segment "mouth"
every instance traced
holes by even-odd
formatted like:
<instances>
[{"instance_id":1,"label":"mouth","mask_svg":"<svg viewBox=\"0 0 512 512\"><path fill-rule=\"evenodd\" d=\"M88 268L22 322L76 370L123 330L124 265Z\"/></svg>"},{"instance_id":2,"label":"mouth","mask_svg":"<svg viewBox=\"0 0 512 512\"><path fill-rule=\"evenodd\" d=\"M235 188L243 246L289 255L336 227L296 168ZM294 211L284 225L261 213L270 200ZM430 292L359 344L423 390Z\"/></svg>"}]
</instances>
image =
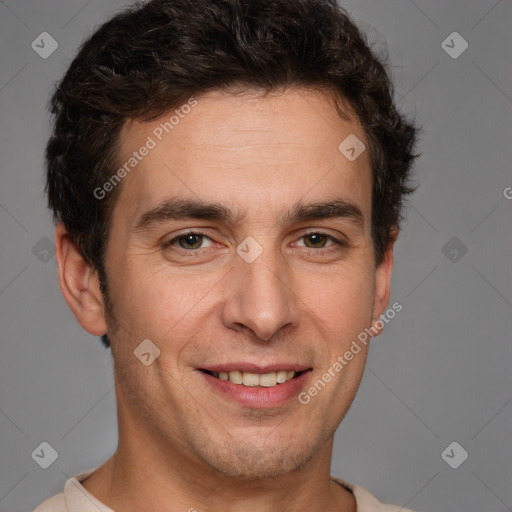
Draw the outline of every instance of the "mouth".
<instances>
[{"instance_id":1,"label":"mouth","mask_svg":"<svg viewBox=\"0 0 512 512\"><path fill-rule=\"evenodd\" d=\"M263 408L280 407L294 399L303 390L310 380L312 373L312 367L286 364L278 364L267 366L260 366L248 363L237 363L204 368L197 368L199 374L203 375L206 383L215 393L243 407L256 408Z\"/></svg>"},{"instance_id":2,"label":"mouth","mask_svg":"<svg viewBox=\"0 0 512 512\"><path fill-rule=\"evenodd\" d=\"M248 387L258 387L269 388L281 385L287 382L297 378L306 371L310 369L300 371L290 370L281 370L264 373L256 373L238 370L224 371L219 371L217 372L205 369L200 369L200 371L222 381L227 381L237 385Z\"/></svg>"}]
</instances>

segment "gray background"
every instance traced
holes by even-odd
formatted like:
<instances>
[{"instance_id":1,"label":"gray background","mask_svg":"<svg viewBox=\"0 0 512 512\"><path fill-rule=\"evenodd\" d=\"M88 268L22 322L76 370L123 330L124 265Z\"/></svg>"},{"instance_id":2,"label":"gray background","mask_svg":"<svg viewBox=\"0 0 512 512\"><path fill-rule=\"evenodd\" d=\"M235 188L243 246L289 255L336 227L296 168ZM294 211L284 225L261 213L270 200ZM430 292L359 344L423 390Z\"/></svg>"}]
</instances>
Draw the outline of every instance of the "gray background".
<instances>
[{"instance_id":1,"label":"gray background","mask_svg":"<svg viewBox=\"0 0 512 512\"><path fill-rule=\"evenodd\" d=\"M379 498L420 511L467 512L501 512L512 508L512 427L511 318L512 306L511 239L512 201L504 196L511 185L512 121L511 42L512 2L508 0L354 0L343 3L379 48L387 40L399 106L423 126L417 173L420 188L408 205L402 234L397 246L392 299L405 307L374 342L359 394L337 434L332 473L366 487ZM50 130L46 106L54 81L61 76L83 38L126 1L0 0L0 103L1 131L0 220L1 232L0 271L0 511L29 511L47 496L61 491L65 478L98 465L115 451L117 436L111 357L98 340L82 331L60 296L53 253L53 228L43 194L43 149ZM43 440L50 443L60 456L48 469L41 469L30 455ZM30 45L45 30L57 40L59 47L47 60L40 57ZM455 440L470 454L458 469L452 469L440 455ZM469 43L468 49L455 60L440 45L455 30ZM449 453L452 464L462 451L458 448ZM461 47L459 41L447 39L454 52Z\"/></svg>"}]
</instances>

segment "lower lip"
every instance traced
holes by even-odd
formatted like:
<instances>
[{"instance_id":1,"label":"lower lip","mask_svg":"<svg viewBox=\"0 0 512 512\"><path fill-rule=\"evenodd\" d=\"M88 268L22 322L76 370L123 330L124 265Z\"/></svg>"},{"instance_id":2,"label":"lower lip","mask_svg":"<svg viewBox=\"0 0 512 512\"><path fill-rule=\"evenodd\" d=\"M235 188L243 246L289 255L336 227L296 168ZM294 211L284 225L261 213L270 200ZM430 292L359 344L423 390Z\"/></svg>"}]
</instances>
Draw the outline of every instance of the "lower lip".
<instances>
[{"instance_id":1,"label":"lower lip","mask_svg":"<svg viewBox=\"0 0 512 512\"><path fill-rule=\"evenodd\" d=\"M276 385L272 387L264 387L256 386L252 387L236 384L229 381L225 381L203 372L199 371L206 380L215 390L244 407L261 408L276 407L282 405L291 399L296 398L305 386L306 382L312 370L308 370L303 372L298 376L284 383Z\"/></svg>"}]
</instances>

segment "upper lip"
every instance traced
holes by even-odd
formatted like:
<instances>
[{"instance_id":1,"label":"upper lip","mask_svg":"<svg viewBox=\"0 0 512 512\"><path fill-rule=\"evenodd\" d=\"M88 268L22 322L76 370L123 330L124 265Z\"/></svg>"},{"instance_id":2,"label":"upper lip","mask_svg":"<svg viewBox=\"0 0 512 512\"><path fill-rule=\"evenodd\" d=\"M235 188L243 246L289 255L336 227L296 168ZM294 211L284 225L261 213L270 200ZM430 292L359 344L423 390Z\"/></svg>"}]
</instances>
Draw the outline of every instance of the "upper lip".
<instances>
[{"instance_id":1,"label":"upper lip","mask_svg":"<svg viewBox=\"0 0 512 512\"><path fill-rule=\"evenodd\" d=\"M214 373L236 371L258 374L263 374L281 371L291 371L300 372L311 369L311 367L303 365L291 363L277 363L266 365L259 365L254 363L244 362L235 362L233 363L225 363L214 365L208 365L198 368L201 370L207 370Z\"/></svg>"}]
</instances>

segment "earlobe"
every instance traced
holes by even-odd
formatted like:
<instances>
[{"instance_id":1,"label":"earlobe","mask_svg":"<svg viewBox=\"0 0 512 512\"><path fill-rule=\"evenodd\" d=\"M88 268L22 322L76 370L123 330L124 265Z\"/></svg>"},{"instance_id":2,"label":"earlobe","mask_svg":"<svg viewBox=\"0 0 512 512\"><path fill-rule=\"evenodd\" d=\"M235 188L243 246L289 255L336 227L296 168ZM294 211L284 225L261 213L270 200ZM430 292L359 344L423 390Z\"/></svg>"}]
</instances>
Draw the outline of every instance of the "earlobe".
<instances>
[{"instance_id":1,"label":"earlobe","mask_svg":"<svg viewBox=\"0 0 512 512\"><path fill-rule=\"evenodd\" d=\"M105 318L104 304L97 274L89 263L83 257L69 235L63 223L61 221L56 228L56 253L58 265L58 273L61 292L80 325L88 332L96 336L101 336L107 332L107 326Z\"/></svg>"},{"instance_id":2,"label":"earlobe","mask_svg":"<svg viewBox=\"0 0 512 512\"><path fill-rule=\"evenodd\" d=\"M394 257L393 252L394 246L397 236L397 231L395 228L392 232L391 240L384 254L382 261L377 268L376 273L376 278L374 302L372 321L372 331L378 331L377 335L381 334L383 327L383 323L380 319L381 315L384 313L389 302L390 296L391 278L394 265Z\"/></svg>"}]
</instances>

